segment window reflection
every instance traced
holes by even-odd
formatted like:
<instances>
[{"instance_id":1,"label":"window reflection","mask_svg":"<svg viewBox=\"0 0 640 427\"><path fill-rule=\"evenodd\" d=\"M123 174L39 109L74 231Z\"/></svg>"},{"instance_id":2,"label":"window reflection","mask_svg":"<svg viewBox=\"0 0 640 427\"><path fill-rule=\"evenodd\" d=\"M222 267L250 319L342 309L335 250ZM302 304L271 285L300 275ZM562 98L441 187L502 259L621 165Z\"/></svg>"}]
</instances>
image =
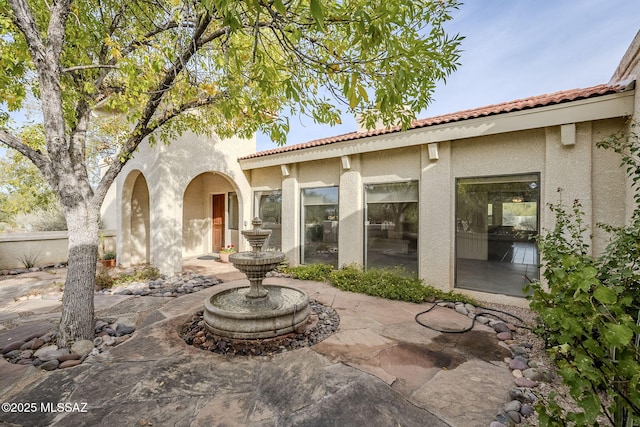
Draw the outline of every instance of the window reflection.
<instances>
[{"instance_id":1,"label":"window reflection","mask_svg":"<svg viewBox=\"0 0 640 427\"><path fill-rule=\"evenodd\" d=\"M408 274L418 274L418 258L417 254L418 238L418 181L413 181L398 183L374 184L365 185L365 193L366 215L365 225L366 229L365 262L367 268L402 267Z\"/></svg>"},{"instance_id":2,"label":"window reflection","mask_svg":"<svg viewBox=\"0 0 640 427\"><path fill-rule=\"evenodd\" d=\"M339 221L338 208L338 187L319 187L302 189L302 206L303 224L301 248L301 264L324 263L338 268L338 225Z\"/></svg>"},{"instance_id":3,"label":"window reflection","mask_svg":"<svg viewBox=\"0 0 640 427\"><path fill-rule=\"evenodd\" d=\"M272 230L272 233L262 250L274 250L281 251L282 228L281 224L282 210L282 194L281 190L274 190L272 191L259 191L254 193L257 210L255 214L263 221L262 228Z\"/></svg>"},{"instance_id":4,"label":"window reflection","mask_svg":"<svg viewBox=\"0 0 640 427\"><path fill-rule=\"evenodd\" d=\"M457 179L456 187L456 287L519 296L523 296L523 288L528 282L539 278L538 252L533 238L538 234L539 178L538 173L506 176Z\"/></svg>"}]
</instances>

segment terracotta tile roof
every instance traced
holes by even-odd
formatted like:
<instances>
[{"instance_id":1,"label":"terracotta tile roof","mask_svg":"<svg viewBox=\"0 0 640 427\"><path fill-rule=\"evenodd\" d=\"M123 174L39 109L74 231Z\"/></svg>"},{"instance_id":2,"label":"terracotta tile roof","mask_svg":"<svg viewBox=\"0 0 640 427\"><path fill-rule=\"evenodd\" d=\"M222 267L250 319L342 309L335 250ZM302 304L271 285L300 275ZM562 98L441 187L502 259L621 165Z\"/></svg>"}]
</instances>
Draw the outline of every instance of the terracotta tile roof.
<instances>
[{"instance_id":1,"label":"terracotta tile roof","mask_svg":"<svg viewBox=\"0 0 640 427\"><path fill-rule=\"evenodd\" d=\"M487 106L428 118L415 120L409 129L414 129L484 117L552 105L626 91L630 86L615 84L616 85L602 84L593 87L556 92ZM400 132L400 127L374 129L369 131L353 132L315 140L290 146L286 146L259 152L240 158L240 160L267 156L275 154L294 151L341 142L360 139L385 134Z\"/></svg>"}]
</instances>

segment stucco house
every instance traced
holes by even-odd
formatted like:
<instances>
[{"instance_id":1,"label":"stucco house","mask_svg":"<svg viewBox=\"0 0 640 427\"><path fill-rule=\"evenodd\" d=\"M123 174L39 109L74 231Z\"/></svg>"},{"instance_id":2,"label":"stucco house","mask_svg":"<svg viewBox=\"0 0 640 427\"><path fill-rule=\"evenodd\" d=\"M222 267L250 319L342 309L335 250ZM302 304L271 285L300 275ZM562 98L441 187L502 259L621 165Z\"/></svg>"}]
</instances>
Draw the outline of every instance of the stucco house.
<instances>
[{"instance_id":1,"label":"stucco house","mask_svg":"<svg viewBox=\"0 0 640 427\"><path fill-rule=\"evenodd\" d=\"M636 36L608 84L543 95L415 121L408 132L395 129L359 130L346 134L255 153L255 140L211 140L187 134L170 145L152 148L144 145L119 176L104 207L104 224L117 230L118 263L126 265L149 262L165 273L179 272L183 258L216 252L228 244L247 250L238 231L250 227L252 218L258 215L273 232L268 246L283 251L292 265L321 262L339 266L354 263L368 268L400 265L436 287L521 297L523 284L539 277L537 246L528 238L554 226L547 204L580 199L593 230L593 251L602 251L607 242L594 223L623 224L633 208L630 186L616 154L596 148L596 143L616 131L629 131L630 119L640 119L640 96L635 85L639 57L640 35Z\"/></svg>"}]
</instances>

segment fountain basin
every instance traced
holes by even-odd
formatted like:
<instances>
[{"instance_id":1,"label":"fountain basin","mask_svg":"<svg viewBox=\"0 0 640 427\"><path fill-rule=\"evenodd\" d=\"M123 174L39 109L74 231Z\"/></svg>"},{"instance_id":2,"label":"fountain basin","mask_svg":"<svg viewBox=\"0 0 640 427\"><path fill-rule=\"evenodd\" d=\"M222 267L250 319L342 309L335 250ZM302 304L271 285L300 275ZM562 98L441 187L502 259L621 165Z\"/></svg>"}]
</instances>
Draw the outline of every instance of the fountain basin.
<instances>
[{"instance_id":1,"label":"fountain basin","mask_svg":"<svg viewBox=\"0 0 640 427\"><path fill-rule=\"evenodd\" d=\"M253 339L270 338L289 333L294 332L308 322L310 311L307 294L300 290L285 286L265 285L264 288L269 294L262 298L248 298L247 295L250 291L250 287L239 287L221 291L206 299L203 317L207 329L214 334L225 337L240 339Z\"/></svg>"},{"instance_id":2,"label":"fountain basin","mask_svg":"<svg viewBox=\"0 0 640 427\"><path fill-rule=\"evenodd\" d=\"M263 279L266 273L275 269L285 258L285 254L281 252L238 252L230 255L229 259L232 264L241 271L246 274L249 279Z\"/></svg>"}]
</instances>

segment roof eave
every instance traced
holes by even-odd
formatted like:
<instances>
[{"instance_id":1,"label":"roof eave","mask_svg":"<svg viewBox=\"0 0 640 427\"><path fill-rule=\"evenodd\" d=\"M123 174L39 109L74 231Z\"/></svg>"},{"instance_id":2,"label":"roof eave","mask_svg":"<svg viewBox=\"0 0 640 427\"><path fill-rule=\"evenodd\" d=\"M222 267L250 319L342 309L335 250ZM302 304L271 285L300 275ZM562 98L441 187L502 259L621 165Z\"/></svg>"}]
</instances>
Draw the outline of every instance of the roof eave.
<instances>
[{"instance_id":1,"label":"roof eave","mask_svg":"<svg viewBox=\"0 0 640 427\"><path fill-rule=\"evenodd\" d=\"M394 131L373 136L365 135L342 141L261 156L244 158L239 159L240 166L244 170L276 166L286 164L310 161L368 152L483 136L588 121L630 116L634 109L634 90L621 92L538 107L502 113L415 128L403 132Z\"/></svg>"}]
</instances>

